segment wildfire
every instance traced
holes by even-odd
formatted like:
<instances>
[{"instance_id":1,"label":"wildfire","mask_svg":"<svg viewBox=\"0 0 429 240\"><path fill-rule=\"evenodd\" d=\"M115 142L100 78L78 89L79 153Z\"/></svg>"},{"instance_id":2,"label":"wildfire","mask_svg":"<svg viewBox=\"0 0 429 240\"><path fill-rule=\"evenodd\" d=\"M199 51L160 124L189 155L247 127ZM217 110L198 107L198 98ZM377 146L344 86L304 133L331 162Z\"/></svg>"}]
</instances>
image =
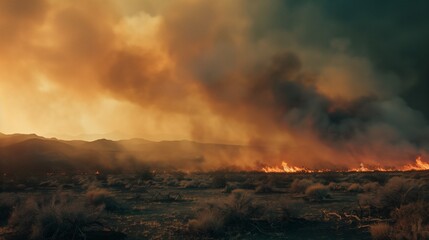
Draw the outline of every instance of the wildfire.
<instances>
[{"instance_id":1,"label":"wildfire","mask_svg":"<svg viewBox=\"0 0 429 240\"><path fill-rule=\"evenodd\" d=\"M266 167L262 168L262 171L268 173L295 173L302 172L306 173L319 172L330 172L334 171L343 172L370 172L379 171L383 172L394 171L420 171L429 170L429 163L423 161L420 155L416 160L415 164L410 164L403 166L399 168L391 168L373 167L375 168L366 167L362 162L358 168L352 168L344 171L332 170L325 169L321 170L302 168L304 167L289 166L287 162L282 162L282 167L274 166L276 167Z\"/></svg>"},{"instance_id":2,"label":"wildfire","mask_svg":"<svg viewBox=\"0 0 429 240\"><path fill-rule=\"evenodd\" d=\"M422 170L429 170L429 163L425 162L420 158L422 157L418 157L416 160L416 161L415 165L407 164L409 165L404 166L402 170L404 171L408 171L417 170L417 171Z\"/></svg>"},{"instance_id":3,"label":"wildfire","mask_svg":"<svg viewBox=\"0 0 429 240\"><path fill-rule=\"evenodd\" d=\"M279 173L284 172L288 173L299 172L309 172L310 170L304 168L289 166L288 163L284 162L282 162L282 168L276 167L266 167L262 169L265 172L274 172Z\"/></svg>"}]
</instances>

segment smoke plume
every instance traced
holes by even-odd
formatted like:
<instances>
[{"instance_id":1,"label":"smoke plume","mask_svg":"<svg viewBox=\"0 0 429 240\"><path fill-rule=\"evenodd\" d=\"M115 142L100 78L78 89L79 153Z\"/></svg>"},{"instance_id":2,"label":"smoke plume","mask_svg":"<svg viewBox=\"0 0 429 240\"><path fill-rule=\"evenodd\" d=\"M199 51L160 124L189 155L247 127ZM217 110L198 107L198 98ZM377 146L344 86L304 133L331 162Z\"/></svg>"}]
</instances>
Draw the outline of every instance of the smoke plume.
<instances>
[{"instance_id":1,"label":"smoke plume","mask_svg":"<svg viewBox=\"0 0 429 240\"><path fill-rule=\"evenodd\" d=\"M396 166L413 161L418 156L426 157L429 148L428 108L418 100L427 98L423 90L429 76L427 68L429 52L427 45L429 34L426 12L429 6L425 0L403 5L403 1L394 1L387 4L370 1L347 3L340 1L210 1L182 0L157 3L150 1L89 0L84 2L39 0L30 2L0 0L0 132L34 132L46 135L67 138L82 134L118 132L116 138L139 137L154 139L187 139L206 142L233 143L252 147L256 153L235 155L232 164L259 167L284 161L312 168L341 168L362 163L384 166Z\"/></svg>"}]
</instances>

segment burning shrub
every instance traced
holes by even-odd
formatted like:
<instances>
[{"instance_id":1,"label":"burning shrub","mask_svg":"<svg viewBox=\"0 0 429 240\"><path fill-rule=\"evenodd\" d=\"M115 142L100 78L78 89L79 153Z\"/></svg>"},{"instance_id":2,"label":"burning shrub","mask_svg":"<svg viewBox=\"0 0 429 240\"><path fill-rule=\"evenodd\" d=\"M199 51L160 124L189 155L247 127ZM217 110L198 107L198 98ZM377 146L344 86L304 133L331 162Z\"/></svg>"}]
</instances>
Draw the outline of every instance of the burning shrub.
<instances>
[{"instance_id":1,"label":"burning shrub","mask_svg":"<svg viewBox=\"0 0 429 240\"><path fill-rule=\"evenodd\" d=\"M316 184L309 186L305 191L306 198L311 201L320 201L324 200L329 197L329 191L328 187L319 183L316 183Z\"/></svg>"},{"instance_id":2,"label":"burning shrub","mask_svg":"<svg viewBox=\"0 0 429 240\"><path fill-rule=\"evenodd\" d=\"M111 193L104 189L96 188L94 188L87 191L86 195L87 199L90 205L92 205L98 207L102 207L106 210L109 211L115 211L122 210L122 206L117 202Z\"/></svg>"},{"instance_id":3,"label":"burning shrub","mask_svg":"<svg viewBox=\"0 0 429 240\"><path fill-rule=\"evenodd\" d=\"M292 183L290 188L291 192L298 193L304 193L306 190L310 185L314 184L313 181L312 181L308 179L295 179Z\"/></svg>"},{"instance_id":4,"label":"burning shrub","mask_svg":"<svg viewBox=\"0 0 429 240\"><path fill-rule=\"evenodd\" d=\"M373 240L390 240L390 227L388 224L384 223L379 223L370 226L370 232Z\"/></svg>"}]
</instances>

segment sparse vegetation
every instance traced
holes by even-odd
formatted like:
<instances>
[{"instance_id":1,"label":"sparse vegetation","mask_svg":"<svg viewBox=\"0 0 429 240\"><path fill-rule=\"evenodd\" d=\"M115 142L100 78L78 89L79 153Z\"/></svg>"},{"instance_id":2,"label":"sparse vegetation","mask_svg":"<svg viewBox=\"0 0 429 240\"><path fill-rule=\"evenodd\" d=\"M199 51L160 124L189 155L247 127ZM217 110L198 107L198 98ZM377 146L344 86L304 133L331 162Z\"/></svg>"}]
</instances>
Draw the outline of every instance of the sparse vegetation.
<instances>
[{"instance_id":1,"label":"sparse vegetation","mask_svg":"<svg viewBox=\"0 0 429 240\"><path fill-rule=\"evenodd\" d=\"M340 232L344 237L364 239L428 239L429 191L427 173L391 173L386 181L371 181L377 173L340 173L327 176L323 173L313 174L300 173L296 174L224 173L220 172L179 174L166 172L155 174L152 180L143 180L135 173L120 175L106 174L101 178L96 175L57 176L53 175L37 178L40 183L33 179L28 187L25 179L3 179L3 192L0 196L0 239L10 240L29 239L68 239L71 232L75 234L73 239L120 239L125 236L117 232L130 233L130 239L258 239L272 238L311 239L315 230L333 238ZM110 224L114 228L104 228Z\"/></svg>"},{"instance_id":2,"label":"sparse vegetation","mask_svg":"<svg viewBox=\"0 0 429 240\"><path fill-rule=\"evenodd\" d=\"M306 179L295 179L292 183L290 188L291 192L296 193L304 193L308 187L314 184L312 180Z\"/></svg>"},{"instance_id":3,"label":"sparse vegetation","mask_svg":"<svg viewBox=\"0 0 429 240\"><path fill-rule=\"evenodd\" d=\"M36 240L49 239L87 239L87 233L96 229L104 229L103 225L100 220L101 209L94 208L87 205L81 201L76 201L63 195L56 194L50 198L30 198L17 206L12 213L8 222L8 227L14 230L10 237L12 239L32 239Z\"/></svg>"},{"instance_id":4,"label":"sparse vegetation","mask_svg":"<svg viewBox=\"0 0 429 240\"><path fill-rule=\"evenodd\" d=\"M309 186L305 191L305 195L309 201L321 201L327 199L329 196L329 188L326 186L319 183L316 183L316 184Z\"/></svg>"},{"instance_id":5,"label":"sparse vegetation","mask_svg":"<svg viewBox=\"0 0 429 240\"><path fill-rule=\"evenodd\" d=\"M262 184L258 186L257 186L255 190L255 193L258 194L264 194L273 193L277 192L269 185L267 184Z\"/></svg>"},{"instance_id":6,"label":"sparse vegetation","mask_svg":"<svg viewBox=\"0 0 429 240\"><path fill-rule=\"evenodd\" d=\"M104 189L94 188L87 191L86 196L89 204L96 207L101 207L108 211L115 211L122 210L123 208L116 200L110 192Z\"/></svg>"},{"instance_id":7,"label":"sparse vegetation","mask_svg":"<svg viewBox=\"0 0 429 240\"><path fill-rule=\"evenodd\" d=\"M283 221L292 221L292 220L300 218L303 211L303 209L305 205L303 201L293 200L287 200L289 201L283 200L280 205L281 207L281 213L282 213L281 217Z\"/></svg>"},{"instance_id":8,"label":"sparse vegetation","mask_svg":"<svg viewBox=\"0 0 429 240\"><path fill-rule=\"evenodd\" d=\"M414 203L406 204L397 209L392 212L392 216L395 222L393 226L392 233L392 239L414 239L418 240L423 239L429 239L429 203L425 202L416 202Z\"/></svg>"},{"instance_id":9,"label":"sparse vegetation","mask_svg":"<svg viewBox=\"0 0 429 240\"><path fill-rule=\"evenodd\" d=\"M12 212L15 205L18 204L18 199L14 196L4 194L0 194L0 226L5 225Z\"/></svg>"},{"instance_id":10,"label":"sparse vegetation","mask_svg":"<svg viewBox=\"0 0 429 240\"><path fill-rule=\"evenodd\" d=\"M417 201L419 197L419 191L421 187L421 183L413 179L408 179L401 177L391 177L386 184L386 185L378 189L376 196L375 201L376 206L387 211L388 212L405 204Z\"/></svg>"},{"instance_id":11,"label":"sparse vegetation","mask_svg":"<svg viewBox=\"0 0 429 240\"><path fill-rule=\"evenodd\" d=\"M249 224L254 218L262 215L262 207L255 204L253 198L248 193L241 191L234 191L225 201L221 202L210 203L206 206L197 214L196 218L189 221L189 230L197 233L210 234L219 234L228 227L245 226L249 227Z\"/></svg>"},{"instance_id":12,"label":"sparse vegetation","mask_svg":"<svg viewBox=\"0 0 429 240\"><path fill-rule=\"evenodd\" d=\"M390 228L389 224L385 223L376 223L378 224L371 225L370 228L370 232L373 240L390 240Z\"/></svg>"},{"instance_id":13,"label":"sparse vegetation","mask_svg":"<svg viewBox=\"0 0 429 240\"><path fill-rule=\"evenodd\" d=\"M350 192L362 192L363 190L362 186L361 185L357 183L354 183L350 185L347 190Z\"/></svg>"}]
</instances>

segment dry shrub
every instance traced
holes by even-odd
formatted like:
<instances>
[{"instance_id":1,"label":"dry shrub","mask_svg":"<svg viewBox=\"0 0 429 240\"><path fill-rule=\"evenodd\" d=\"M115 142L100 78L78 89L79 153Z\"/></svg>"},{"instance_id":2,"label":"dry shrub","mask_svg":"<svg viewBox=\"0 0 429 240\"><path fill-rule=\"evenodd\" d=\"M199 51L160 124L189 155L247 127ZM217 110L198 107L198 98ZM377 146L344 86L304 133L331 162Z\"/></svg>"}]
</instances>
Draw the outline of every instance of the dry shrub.
<instances>
[{"instance_id":1,"label":"dry shrub","mask_svg":"<svg viewBox=\"0 0 429 240\"><path fill-rule=\"evenodd\" d=\"M328 188L332 191L338 191L340 190L340 186L339 184L334 182L331 182L328 184Z\"/></svg>"},{"instance_id":2,"label":"dry shrub","mask_svg":"<svg viewBox=\"0 0 429 240\"><path fill-rule=\"evenodd\" d=\"M180 184L183 188L190 189L204 189L209 187L209 183L205 182L204 180L198 179L195 179L191 180L184 180L180 182Z\"/></svg>"},{"instance_id":3,"label":"dry shrub","mask_svg":"<svg viewBox=\"0 0 429 240\"><path fill-rule=\"evenodd\" d=\"M283 221L292 221L292 220L300 218L303 210L304 208L304 202L297 200L283 200L281 203L281 210L282 214L281 219Z\"/></svg>"},{"instance_id":4,"label":"dry shrub","mask_svg":"<svg viewBox=\"0 0 429 240\"><path fill-rule=\"evenodd\" d=\"M314 184L312 180L306 179L295 179L292 183L290 188L291 192L298 193L304 193L309 186Z\"/></svg>"},{"instance_id":5,"label":"dry shrub","mask_svg":"<svg viewBox=\"0 0 429 240\"><path fill-rule=\"evenodd\" d=\"M190 232L197 232L209 234L213 235L217 235L221 233L223 229L225 224L225 220L224 217L220 211L218 211L217 207L212 206L200 212L199 212L195 219L190 220L188 224Z\"/></svg>"},{"instance_id":6,"label":"dry shrub","mask_svg":"<svg viewBox=\"0 0 429 240\"><path fill-rule=\"evenodd\" d=\"M370 226L370 232L373 240L390 240L390 226L386 223L378 223Z\"/></svg>"},{"instance_id":7,"label":"dry shrub","mask_svg":"<svg viewBox=\"0 0 429 240\"><path fill-rule=\"evenodd\" d=\"M112 188L122 189L126 188L125 187L128 183L129 182L125 179L119 178L121 177L115 176L110 175L108 176L107 177L107 185Z\"/></svg>"},{"instance_id":8,"label":"dry shrub","mask_svg":"<svg viewBox=\"0 0 429 240\"><path fill-rule=\"evenodd\" d=\"M15 206L18 204L19 200L16 196L8 194L0 194L0 226L5 225L13 210L14 206Z\"/></svg>"},{"instance_id":9,"label":"dry shrub","mask_svg":"<svg viewBox=\"0 0 429 240\"><path fill-rule=\"evenodd\" d=\"M237 190L232 192L232 193L223 205L223 210L225 218L227 224L245 223L249 221L253 218L260 216L263 211L262 206L255 204L252 196L244 191Z\"/></svg>"},{"instance_id":10,"label":"dry shrub","mask_svg":"<svg viewBox=\"0 0 429 240\"><path fill-rule=\"evenodd\" d=\"M320 201L324 200L329 197L329 191L328 187L319 183L317 183L315 184L310 186L306 189L305 194L307 199L311 201Z\"/></svg>"},{"instance_id":11,"label":"dry shrub","mask_svg":"<svg viewBox=\"0 0 429 240\"><path fill-rule=\"evenodd\" d=\"M258 185L255 190L255 193L258 194L264 194L273 193L275 192L273 188L270 185L262 183L263 184Z\"/></svg>"},{"instance_id":12,"label":"dry shrub","mask_svg":"<svg viewBox=\"0 0 429 240\"><path fill-rule=\"evenodd\" d=\"M228 183L225 187L223 191L221 192L226 193L230 193L234 190L237 189L237 186L233 184Z\"/></svg>"},{"instance_id":13,"label":"dry shrub","mask_svg":"<svg viewBox=\"0 0 429 240\"><path fill-rule=\"evenodd\" d=\"M243 191L233 191L232 193L225 201L206 204L209 205L200 210L195 219L189 221L188 225L191 232L207 234L221 234L225 229L230 227L247 226L251 223L253 219L259 217L263 214L263 210L261 206L255 204L253 199L250 195Z\"/></svg>"},{"instance_id":14,"label":"dry shrub","mask_svg":"<svg viewBox=\"0 0 429 240\"><path fill-rule=\"evenodd\" d=\"M380 186L379 183L375 182L371 182L364 184L362 187L363 191L366 192L376 192Z\"/></svg>"},{"instance_id":15,"label":"dry shrub","mask_svg":"<svg viewBox=\"0 0 429 240\"><path fill-rule=\"evenodd\" d=\"M16 207L9 218L8 225L14 232L12 239L32 239L36 240L41 239L86 239L86 231L100 225L98 221L100 210L95 208L90 208L82 202L77 202L61 196L54 196L51 200L30 198Z\"/></svg>"},{"instance_id":16,"label":"dry shrub","mask_svg":"<svg viewBox=\"0 0 429 240\"><path fill-rule=\"evenodd\" d=\"M376 203L378 208L384 209L388 212L393 209L398 208L402 205L405 204L417 201L419 198L419 191L421 187L421 183L413 179L408 179L400 177L393 177L387 182L385 186L381 187L377 192L376 197Z\"/></svg>"},{"instance_id":17,"label":"dry shrub","mask_svg":"<svg viewBox=\"0 0 429 240\"><path fill-rule=\"evenodd\" d=\"M388 173L384 172L369 172L365 173L361 173L359 177L359 179L363 182L376 182L382 185L386 183L391 177L392 176Z\"/></svg>"},{"instance_id":18,"label":"dry shrub","mask_svg":"<svg viewBox=\"0 0 429 240\"><path fill-rule=\"evenodd\" d=\"M411 239L415 240L424 239L429 239L429 203L425 202L416 202L414 203L408 204L400 207L392 212L392 216L395 222L393 227L392 238L395 239Z\"/></svg>"},{"instance_id":19,"label":"dry shrub","mask_svg":"<svg viewBox=\"0 0 429 240\"><path fill-rule=\"evenodd\" d=\"M115 199L112 194L108 191L104 189L96 188L91 188L93 189L88 190L86 194L87 199L89 204L96 207L101 207L108 211L115 211L122 210L123 208Z\"/></svg>"},{"instance_id":20,"label":"dry shrub","mask_svg":"<svg viewBox=\"0 0 429 240\"><path fill-rule=\"evenodd\" d=\"M137 178L142 181L153 180L155 176L154 171L153 171L148 168L143 168L145 169L140 169L137 174Z\"/></svg>"},{"instance_id":21,"label":"dry shrub","mask_svg":"<svg viewBox=\"0 0 429 240\"><path fill-rule=\"evenodd\" d=\"M363 190L362 186L361 185L357 183L354 183L350 185L347 189L347 191L352 192L362 192Z\"/></svg>"},{"instance_id":22,"label":"dry shrub","mask_svg":"<svg viewBox=\"0 0 429 240\"><path fill-rule=\"evenodd\" d=\"M212 188L223 188L227 185L227 181L224 174L218 174L220 173L216 174L212 177L211 182L210 184Z\"/></svg>"},{"instance_id":23,"label":"dry shrub","mask_svg":"<svg viewBox=\"0 0 429 240\"><path fill-rule=\"evenodd\" d=\"M363 193L358 195L358 204L363 207L371 207L375 205L375 201L374 198L375 198L374 194L367 193Z\"/></svg>"}]
</instances>

